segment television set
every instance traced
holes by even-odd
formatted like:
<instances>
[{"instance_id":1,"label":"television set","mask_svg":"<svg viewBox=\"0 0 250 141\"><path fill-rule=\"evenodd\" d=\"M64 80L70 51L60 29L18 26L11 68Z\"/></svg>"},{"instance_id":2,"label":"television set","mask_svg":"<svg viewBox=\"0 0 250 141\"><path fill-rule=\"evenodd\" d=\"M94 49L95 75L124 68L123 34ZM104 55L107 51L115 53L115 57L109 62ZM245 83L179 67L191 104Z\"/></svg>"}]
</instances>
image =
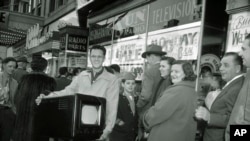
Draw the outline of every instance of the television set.
<instances>
[{"instance_id":1,"label":"television set","mask_svg":"<svg viewBox=\"0 0 250 141\"><path fill-rule=\"evenodd\" d=\"M101 135L105 125L105 121L106 101L104 98L94 96L79 94L70 95L57 97L51 97L43 99L40 104L35 111L34 122L34 129L36 136L41 136L57 138L78 140L85 141L98 139Z\"/></svg>"}]
</instances>

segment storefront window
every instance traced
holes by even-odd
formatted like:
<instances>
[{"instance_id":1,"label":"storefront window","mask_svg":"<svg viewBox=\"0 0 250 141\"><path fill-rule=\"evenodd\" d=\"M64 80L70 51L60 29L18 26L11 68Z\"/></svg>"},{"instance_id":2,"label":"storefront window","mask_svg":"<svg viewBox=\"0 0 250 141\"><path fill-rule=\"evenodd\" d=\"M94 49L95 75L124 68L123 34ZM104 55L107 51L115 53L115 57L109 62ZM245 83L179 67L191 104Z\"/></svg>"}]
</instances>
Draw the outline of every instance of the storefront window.
<instances>
[{"instance_id":1,"label":"storefront window","mask_svg":"<svg viewBox=\"0 0 250 141\"><path fill-rule=\"evenodd\" d=\"M186 60L192 60L197 59L198 49L198 44L200 29L200 18L197 14L197 10L201 6L197 4L197 1L191 0L158 0L146 5L142 6L138 8L127 11L105 20L95 23L90 23L90 37L89 42L90 46L97 44L104 45L107 50L107 57L104 65L117 64L121 67L122 71L131 71L139 75L143 73L143 69L144 60L140 55L146 50L146 44L157 44L162 46L164 51L168 52L168 56L171 56L177 59Z\"/></svg>"}]
</instances>

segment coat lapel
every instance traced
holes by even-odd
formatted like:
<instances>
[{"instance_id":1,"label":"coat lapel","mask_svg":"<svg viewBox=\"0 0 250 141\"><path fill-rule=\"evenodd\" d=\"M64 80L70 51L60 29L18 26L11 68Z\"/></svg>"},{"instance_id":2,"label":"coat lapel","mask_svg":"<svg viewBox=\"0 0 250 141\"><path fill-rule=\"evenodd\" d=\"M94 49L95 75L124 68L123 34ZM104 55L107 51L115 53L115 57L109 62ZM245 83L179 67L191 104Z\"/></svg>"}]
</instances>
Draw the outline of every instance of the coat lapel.
<instances>
[{"instance_id":1,"label":"coat lapel","mask_svg":"<svg viewBox=\"0 0 250 141\"><path fill-rule=\"evenodd\" d=\"M220 98L224 96L231 87L232 86L238 83L240 82L238 81L240 81L245 78L244 77L243 75L233 81L227 86L223 89L222 89L221 93L217 96L213 103L215 103L215 101L216 101Z\"/></svg>"}]
</instances>

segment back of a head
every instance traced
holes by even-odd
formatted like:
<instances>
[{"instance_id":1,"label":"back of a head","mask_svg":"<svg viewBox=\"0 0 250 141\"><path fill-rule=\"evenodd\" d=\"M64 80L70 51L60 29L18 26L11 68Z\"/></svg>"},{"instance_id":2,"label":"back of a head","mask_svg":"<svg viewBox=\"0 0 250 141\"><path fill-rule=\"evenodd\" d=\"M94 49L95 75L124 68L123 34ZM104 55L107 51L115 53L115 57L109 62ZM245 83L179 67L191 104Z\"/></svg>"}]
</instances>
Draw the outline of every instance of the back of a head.
<instances>
[{"instance_id":1,"label":"back of a head","mask_svg":"<svg viewBox=\"0 0 250 141\"><path fill-rule=\"evenodd\" d=\"M120 66L117 64L113 64L109 66L110 68L114 70L118 73L120 73Z\"/></svg>"},{"instance_id":2,"label":"back of a head","mask_svg":"<svg viewBox=\"0 0 250 141\"><path fill-rule=\"evenodd\" d=\"M61 67L59 70L59 74L62 75L66 75L68 72L68 68L66 67Z\"/></svg>"},{"instance_id":3,"label":"back of a head","mask_svg":"<svg viewBox=\"0 0 250 141\"><path fill-rule=\"evenodd\" d=\"M48 63L46 59L42 57L36 57L32 60L31 65L31 69L35 72L41 72L45 71L45 70L47 67Z\"/></svg>"},{"instance_id":4,"label":"back of a head","mask_svg":"<svg viewBox=\"0 0 250 141\"><path fill-rule=\"evenodd\" d=\"M75 68L74 68L72 72L73 76L77 76L81 71L81 68L79 67Z\"/></svg>"},{"instance_id":5,"label":"back of a head","mask_svg":"<svg viewBox=\"0 0 250 141\"><path fill-rule=\"evenodd\" d=\"M36 103L34 102L37 97L46 90L49 91L54 91L56 84L55 80L53 78L41 73L29 73L31 74L24 75L21 80L16 91L15 102L16 107L17 115L19 115L16 119L15 127L14 140L20 140L18 139L24 140L28 140L28 138L33 138L26 135L31 134L32 134L33 130L32 131L33 123L29 121L33 121L34 112L35 106L36 108Z\"/></svg>"}]
</instances>

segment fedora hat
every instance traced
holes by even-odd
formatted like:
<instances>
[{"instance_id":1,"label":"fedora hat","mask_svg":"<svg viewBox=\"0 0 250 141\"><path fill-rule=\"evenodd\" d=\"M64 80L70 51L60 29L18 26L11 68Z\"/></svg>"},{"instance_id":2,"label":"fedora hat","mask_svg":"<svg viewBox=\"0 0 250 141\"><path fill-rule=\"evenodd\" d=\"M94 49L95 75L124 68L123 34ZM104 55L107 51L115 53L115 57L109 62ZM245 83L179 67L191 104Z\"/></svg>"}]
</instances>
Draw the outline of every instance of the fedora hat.
<instances>
[{"instance_id":1,"label":"fedora hat","mask_svg":"<svg viewBox=\"0 0 250 141\"><path fill-rule=\"evenodd\" d=\"M19 57L21 58L17 59L17 62L22 62L29 63L26 57Z\"/></svg>"},{"instance_id":2,"label":"fedora hat","mask_svg":"<svg viewBox=\"0 0 250 141\"><path fill-rule=\"evenodd\" d=\"M162 47L161 46L150 44L152 45L148 45L145 52L143 54L142 52L142 57L145 58L146 58L146 55L149 54L153 54L162 55L160 56L167 55L165 54L167 53L162 51Z\"/></svg>"}]
</instances>

